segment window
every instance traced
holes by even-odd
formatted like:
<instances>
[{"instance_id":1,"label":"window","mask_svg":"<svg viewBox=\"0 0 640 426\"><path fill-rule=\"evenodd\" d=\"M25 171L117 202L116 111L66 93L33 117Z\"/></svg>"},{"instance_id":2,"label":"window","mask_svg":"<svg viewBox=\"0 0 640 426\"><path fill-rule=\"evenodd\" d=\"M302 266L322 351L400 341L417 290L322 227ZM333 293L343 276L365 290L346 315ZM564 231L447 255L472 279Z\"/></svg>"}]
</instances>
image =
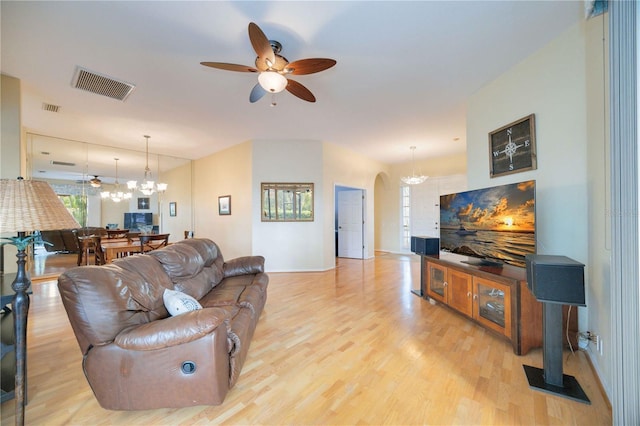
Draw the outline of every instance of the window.
<instances>
[{"instance_id":1,"label":"window","mask_svg":"<svg viewBox=\"0 0 640 426\"><path fill-rule=\"evenodd\" d=\"M77 222L82 226L80 227L85 227L87 220L86 216L87 208L87 199L85 195L60 195L59 193L58 197Z\"/></svg>"},{"instance_id":2,"label":"window","mask_svg":"<svg viewBox=\"0 0 640 426\"><path fill-rule=\"evenodd\" d=\"M410 249L411 229L411 220L410 216L411 204L411 192L409 186L401 186L401 205L402 233L401 240L402 238L402 249Z\"/></svg>"},{"instance_id":3,"label":"window","mask_svg":"<svg viewBox=\"0 0 640 426\"><path fill-rule=\"evenodd\" d=\"M314 200L313 195L314 183L261 183L262 204L262 221L314 221Z\"/></svg>"}]
</instances>

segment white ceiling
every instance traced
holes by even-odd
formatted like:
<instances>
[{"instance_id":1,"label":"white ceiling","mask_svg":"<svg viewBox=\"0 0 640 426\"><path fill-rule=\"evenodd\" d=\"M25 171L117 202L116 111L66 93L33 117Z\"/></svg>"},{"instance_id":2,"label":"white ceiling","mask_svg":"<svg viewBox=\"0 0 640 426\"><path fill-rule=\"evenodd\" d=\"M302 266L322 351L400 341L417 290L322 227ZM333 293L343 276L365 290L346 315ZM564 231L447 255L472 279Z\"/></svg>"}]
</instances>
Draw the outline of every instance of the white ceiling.
<instances>
[{"instance_id":1,"label":"white ceiling","mask_svg":"<svg viewBox=\"0 0 640 426\"><path fill-rule=\"evenodd\" d=\"M327 141L347 147L386 164L409 161L409 146L416 145L416 159L459 153L465 151L465 99L585 17L583 1L473 1L385 2L343 1L301 2L281 1L244 2L236 1L43 2L1 1L1 72L22 80L22 125L31 133L104 145L144 150L144 134L151 135L149 151L179 157L198 159L247 140L289 139ZM247 98L258 77L254 74L225 71L201 66L201 60L254 65L255 55L247 35L248 22L256 22L268 37L283 43L282 55L291 60L323 56L337 60L337 66L320 73L293 77L316 94L317 103L307 103L286 92L276 95L277 107L270 107L270 95L252 105ZM77 65L136 85L135 91L123 102L70 87ZM58 114L42 110L42 102L62 106Z\"/></svg>"}]
</instances>

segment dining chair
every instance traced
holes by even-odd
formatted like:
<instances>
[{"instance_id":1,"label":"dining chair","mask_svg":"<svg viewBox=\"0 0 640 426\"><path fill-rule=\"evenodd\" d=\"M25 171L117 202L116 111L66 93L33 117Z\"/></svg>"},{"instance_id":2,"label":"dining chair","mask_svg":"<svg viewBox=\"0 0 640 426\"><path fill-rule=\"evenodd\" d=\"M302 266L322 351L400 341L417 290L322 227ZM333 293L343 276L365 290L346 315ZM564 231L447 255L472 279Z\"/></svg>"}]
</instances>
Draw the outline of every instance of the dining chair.
<instances>
[{"instance_id":1,"label":"dining chair","mask_svg":"<svg viewBox=\"0 0 640 426\"><path fill-rule=\"evenodd\" d=\"M93 248L95 255L95 265L104 265L107 263L105 254L102 248L102 237L98 235L95 235L91 237L93 244Z\"/></svg>"},{"instance_id":2,"label":"dining chair","mask_svg":"<svg viewBox=\"0 0 640 426\"><path fill-rule=\"evenodd\" d=\"M107 229L106 231L108 239L125 238L129 232L129 229L121 229L123 230L117 229Z\"/></svg>"},{"instance_id":3,"label":"dining chair","mask_svg":"<svg viewBox=\"0 0 640 426\"><path fill-rule=\"evenodd\" d=\"M131 231L127 233L125 237L127 238L129 242L131 242L139 237L142 234L138 231Z\"/></svg>"},{"instance_id":4,"label":"dining chair","mask_svg":"<svg viewBox=\"0 0 640 426\"><path fill-rule=\"evenodd\" d=\"M168 245L169 234L140 234L139 238L141 250L143 252L151 251Z\"/></svg>"},{"instance_id":5,"label":"dining chair","mask_svg":"<svg viewBox=\"0 0 640 426\"><path fill-rule=\"evenodd\" d=\"M89 264L89 256L94 250L94 243L91 236L80 235L77 229L72 230L72 231L77 243L78 251L77 265L81 266L82 264L87 265Z\"/></svg>"}]
</instances>

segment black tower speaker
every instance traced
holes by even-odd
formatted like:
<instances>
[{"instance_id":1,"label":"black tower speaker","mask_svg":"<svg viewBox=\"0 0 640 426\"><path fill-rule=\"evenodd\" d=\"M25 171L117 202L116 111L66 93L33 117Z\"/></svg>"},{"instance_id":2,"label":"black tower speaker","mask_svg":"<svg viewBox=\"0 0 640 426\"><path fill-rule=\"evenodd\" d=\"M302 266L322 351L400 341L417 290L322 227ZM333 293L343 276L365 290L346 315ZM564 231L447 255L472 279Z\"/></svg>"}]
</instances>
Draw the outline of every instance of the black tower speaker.
<instances>
[{"instance_id":1,"label":"black tower speaker","mask_svg":"<svg viewBox=\"0 0 640 426\"><path fill-rule=\"evenodd\" d=\"M545 392L554 394L585 403L591 403L575 377L563 374L562 343L562 304L585 306L584 271L584 265L565 256L543 255L529 254L525 256L527 283L529 288L538 301L543 302L543 363L544 369L523 365L530 387Z\"/></svg>"},{"instance_id":2,"label":"black tower speaker","mask_svg":"<svg viewBox=\"0 0 640 426\"><path fill-rule=\"evenodd\" d=\"M411 236L411 251L416 254L423 255L435 255L439 254L440 248L439 242L439 238L428 237L418 236Z\"/></svg>"}]
</instances>

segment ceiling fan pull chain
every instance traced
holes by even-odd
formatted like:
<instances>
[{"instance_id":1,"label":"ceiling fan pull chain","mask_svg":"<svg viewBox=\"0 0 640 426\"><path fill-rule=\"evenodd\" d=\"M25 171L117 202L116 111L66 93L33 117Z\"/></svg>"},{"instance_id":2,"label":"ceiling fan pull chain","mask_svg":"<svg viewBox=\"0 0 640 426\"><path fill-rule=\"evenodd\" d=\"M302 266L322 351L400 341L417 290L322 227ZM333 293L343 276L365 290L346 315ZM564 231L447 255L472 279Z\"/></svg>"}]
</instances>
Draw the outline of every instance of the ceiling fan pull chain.
<instances>
[{"instance_id":1,"label":"ceiling fan pull chain","mask_svg":"<svg viewBox=\"0 0 640 426\"><path fill-rule=\"evenodd\" d=\"M272 95L272 100L270 104L270 107L275 107L277 105L275 97L276 97L276 95L274 92Z\"/></svg>"}]
</instances>

